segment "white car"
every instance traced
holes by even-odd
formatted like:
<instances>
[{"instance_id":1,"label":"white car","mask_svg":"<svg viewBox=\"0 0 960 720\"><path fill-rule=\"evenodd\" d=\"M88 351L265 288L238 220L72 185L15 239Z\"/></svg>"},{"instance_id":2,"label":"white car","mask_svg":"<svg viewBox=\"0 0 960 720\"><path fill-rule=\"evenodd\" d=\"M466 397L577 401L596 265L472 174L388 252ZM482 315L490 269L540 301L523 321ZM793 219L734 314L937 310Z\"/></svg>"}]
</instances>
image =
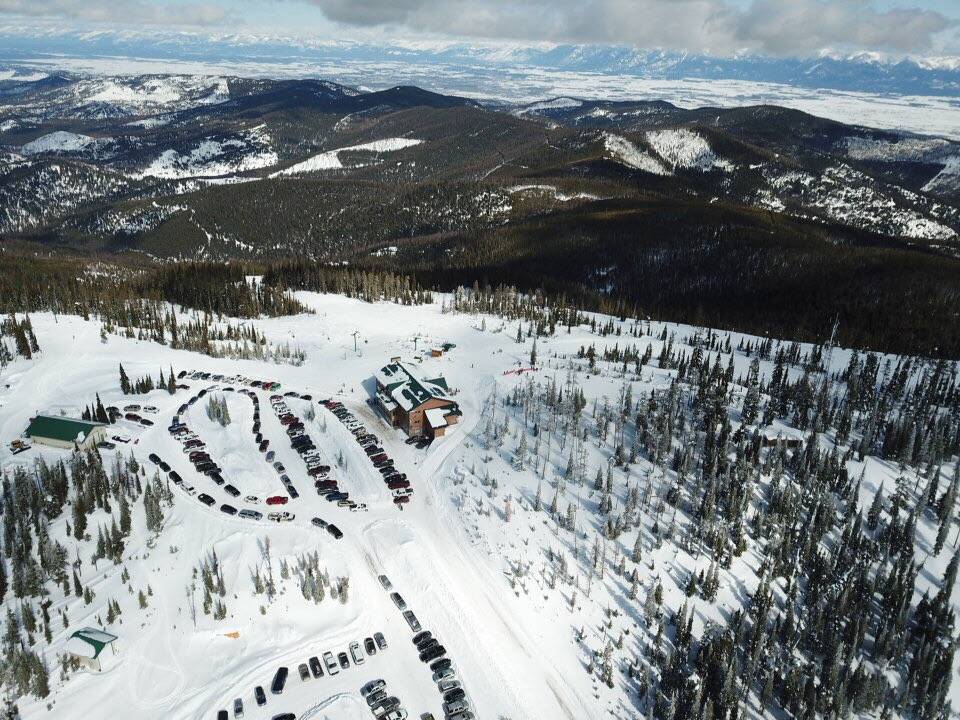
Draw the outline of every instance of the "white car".
<instances>
[{"instance_id":1,"label":"white car","mask_svg":"<svg viewBox=\"0 0 960 720\"><path fill-rule=\"evenodd\" d=\"M278 512L273 512L268 514L268 519L275 522L287 522L291 521L295 518L294 514L287 511L282 511Z\"/></svg>"},{"instance_id":2,"label":"white car","mask_svg":"<svg viewBox=\"0 0 960 720\"><path fill-rule=\"evenodd\" d=\"M256 496L252 495L249 495L244 498L245 502L247 502L251 504L258 504L260 503L260 499Z\"/></svg>"},{"instance_id":3,"label":"white car","mask_svg":"<svg viewBox=\"0 0 960 720\"><path fill-rule=\"evenodd\" d=\"M357 640L350 643L349 648L354 664L359 665L364 663L365 659L359 643Z\"/></svg>"},{"instance_id":4,"label":"white car","mask_svg":"<svg viewBox=\"0 0 960 720\"><path fill-rule=\"evenodd\" d=\"M366 503L356 503L348 507L351 512L366 512L368 509Z\"/></svg>"},{"instance_id":5,"label":"white car","mask_svg":"<svg viewBox=\"0 0 960 720\"><path fill-rule=\"evenodd\" d=\"M328 675L335 675L339 673L340 669L339 665L332 652L324 652L322 657L327 669Z\"/></svg>"},{"instance_id":6,"label":"white car","mask_svg":"<svg viewBox=\"0 0 960 720\"><path fill-rule=\"evenodd\" d=\"M158 413L158 408L155 406L144 406L142 411L149 413L154 414Z\"/></svg>"},{"instance_id":7,"label":"white car","mask_svg":"<svg viewBox=\"0 0 960 720\"><path fill-rule=\"evenodd\" d=\"M409 496L413 495L413 488L398 488L392 491L395 498L396 497Z\"/></svg>"},{"instance_id":8,"label":"white car","mask_svg":"<svg viewBox=\"0 0 960 720\"><path fill-rule=\"evenodd\" d=\"M195 488L191 485L185 482L181 484L181 488L188 494L192 496L196 494Z\"/></svg>"}]
</instances>

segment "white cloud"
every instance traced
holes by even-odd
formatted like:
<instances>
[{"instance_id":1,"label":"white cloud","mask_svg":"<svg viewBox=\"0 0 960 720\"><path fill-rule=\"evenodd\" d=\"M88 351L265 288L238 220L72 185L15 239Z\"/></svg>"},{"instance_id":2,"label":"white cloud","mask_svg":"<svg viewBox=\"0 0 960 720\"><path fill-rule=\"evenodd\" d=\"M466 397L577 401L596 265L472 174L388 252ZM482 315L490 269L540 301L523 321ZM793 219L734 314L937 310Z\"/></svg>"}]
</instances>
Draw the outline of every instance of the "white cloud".
<instances>
[{"instance_id":1,"label":"white cloud","mask_svg":"<svg viewBox=\"0 0 960 720\"><path fill-rule=\"evenodd\" d=\"M956 26L957 22L935 11L907 7L881 11L869 0L755 0L747 7L734 5L729 0L304 0L320 8L329 20L353 26L395 27L453 36L588 43L625 43L645 47L660 47L726 54L744 48L774 54L808 54L825 47L915 52L934 48L936 36Z\"/></svg>"},{"instance_id":2,"label":"white cloud","mask_svg":"<svg viewBox=\"0 0 960 720\"><path fill-rule=\"evenodd\" d=\"M207 26L233 23L234 19L223 6L213 3L203 2L176 4L150 2L146 0L0 0L0 14L52 18L68 19L94 23L117 23L137 25L180 26Z\"/></svg>"}]
</instances>

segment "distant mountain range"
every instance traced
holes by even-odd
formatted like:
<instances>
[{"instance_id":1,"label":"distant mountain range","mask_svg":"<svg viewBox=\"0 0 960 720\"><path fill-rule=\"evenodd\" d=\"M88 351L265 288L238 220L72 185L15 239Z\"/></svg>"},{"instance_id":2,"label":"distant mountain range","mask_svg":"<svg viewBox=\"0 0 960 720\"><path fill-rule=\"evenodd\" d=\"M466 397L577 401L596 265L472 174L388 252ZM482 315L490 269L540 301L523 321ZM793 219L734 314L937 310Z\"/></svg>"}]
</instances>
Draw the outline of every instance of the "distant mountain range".
<instances>
[{"instance_id":1,"label":"distant mountain range","mask_svg":"<svg viewBox=\"0 0 960 720\"><path fill-rule=\"evenodd\" d=\"M0 30L0 60L15 61L51 54L86 56L115 56L234 62L299 62L356 61L467 66L478 68L514 67L625 75L654 79L706 79L780 83L797 87L882 93L951 96L960 95L960 57L895 58L872 53L844 54L826 53L814 58L777 58L753 55L722 57L662 50L604 45L540 45L437 42L380 44L344 41L317 41L266 35L115 31L81 32L19 27Z\"/></svg>"}]
</instances>

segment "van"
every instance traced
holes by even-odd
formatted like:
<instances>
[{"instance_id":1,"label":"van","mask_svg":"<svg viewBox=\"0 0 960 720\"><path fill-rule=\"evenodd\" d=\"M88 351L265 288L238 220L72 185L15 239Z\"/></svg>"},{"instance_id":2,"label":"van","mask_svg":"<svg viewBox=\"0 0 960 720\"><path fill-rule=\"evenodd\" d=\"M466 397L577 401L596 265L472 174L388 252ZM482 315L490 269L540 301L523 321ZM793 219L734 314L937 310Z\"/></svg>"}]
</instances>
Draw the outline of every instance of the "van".
<instances>
[{"instance_id":1,"label":"van","mask_svg":"<svg viewBox=\"0 0 960 720\"><path fill-rule=\"evenodd\" d=\"M257 520L262 520L262 513L254 510L246 509L242 509L239 513L239 517L246 519Z\"/></svg>"},{"instance_id":2,"label":"van","mask_svg":"<svg viewBox=\"0 0 960 720\"><path fill-rule=\"evenodd\" d=\"M289 668L281 666L276 672L272 681L271 688L271 693L277 695L282 694L287 678Z\"/></svg>"}]
</instances>

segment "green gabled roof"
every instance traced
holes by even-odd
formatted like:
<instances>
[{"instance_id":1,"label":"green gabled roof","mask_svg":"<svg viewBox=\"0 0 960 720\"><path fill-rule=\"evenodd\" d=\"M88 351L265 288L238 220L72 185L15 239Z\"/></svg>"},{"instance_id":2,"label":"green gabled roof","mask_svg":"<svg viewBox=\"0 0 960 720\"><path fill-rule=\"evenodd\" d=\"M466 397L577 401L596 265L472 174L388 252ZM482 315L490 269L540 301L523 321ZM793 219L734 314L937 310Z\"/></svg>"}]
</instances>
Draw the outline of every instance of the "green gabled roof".
<instances>
[{"instance_id":1,"label":"green gabled roof","mask_svg":"<svg viewBox=\"0 0 960 720\"><path fill-rule=\"evenodd\" d=\"M76 654L94 659L98 657L105 647L117 639L117 636L105 631L89 627L85 627L73 633L67 643L67 650Z\"/></svg>"},{"instance_id":2,"label":"green gabled roof","mask_svg":"<svg viewBox=\"0 0 960 720\"><path fill-rule=\"evenodd\" d=\"M93 429L104 424L96 422L64 417L39 415L31 419L26 433L30 438L37 437L48 438L68 442L75 441L81 433L86 437Z\"/></svg>"}]
</instances>

